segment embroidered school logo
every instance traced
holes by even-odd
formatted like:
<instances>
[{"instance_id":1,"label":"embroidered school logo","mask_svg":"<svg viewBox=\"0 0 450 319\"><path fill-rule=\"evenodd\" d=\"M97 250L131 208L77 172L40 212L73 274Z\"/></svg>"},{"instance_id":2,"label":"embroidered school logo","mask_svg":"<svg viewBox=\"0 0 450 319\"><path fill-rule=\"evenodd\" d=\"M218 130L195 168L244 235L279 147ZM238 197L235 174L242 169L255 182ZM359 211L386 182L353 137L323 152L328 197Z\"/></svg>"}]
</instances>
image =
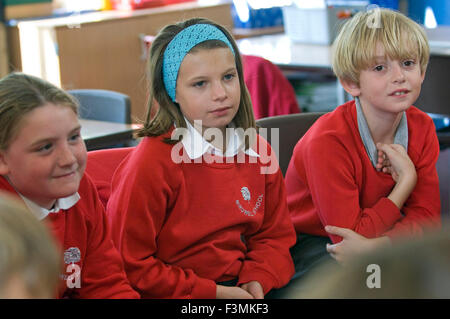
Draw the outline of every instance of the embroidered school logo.
<instances>
[{"instance_id":1,"label":"embroidered school logo","mask_svg":"<svg viewBox=\"0 0 450 319\"><path fill-rule=\"evenodd\" d=\"M255 216L260 207L262 203L263 198L263 194L262 194L258 196L255 206L250 210L245 209L242 205L239 200L236 200L236 204L239 210L247 216ZM251 198L251 194L249 189L246 187L242 187L241 189L241 193L244 200L248 202L246 206L252 205L250 203Z\"/></svg>"},{"instance_id":2,"label":"embroidered school logo","mask_svg":"<svg viewBox=\"0 0 450 319\"><path fill-rule=\"evenodd\" d=\"M81 253L79 247L69 247L64 253L64 263L69 265L66 268L66 272L71 274L65 278L66 282L66 286L69 288L81 288L81 267L75 263L81 261Z\"/></svg>"},{"instance_id":3,"label":"embroidered school logo","mask_svg":"<svg viewBox=\"0 0 450 319\"><path fill-rule=\"evenodd\" d=\"M75 263L81 260L81 253L78 247L69 247L64 253L64 260L65 264L70 264Z\"/></svg>"},{"instance_id":4,"label":"embroidered school logo","mask_svg":"<svg viewBox=\"0 0 450 319\"><path fill-rule=\"evenodd\" d=\"M242 187L241 190L242 195L244 199L244 200L249 201L250 201L251 197L251 195L249 189L246 187Z\"/></svg>"}]
</instances>

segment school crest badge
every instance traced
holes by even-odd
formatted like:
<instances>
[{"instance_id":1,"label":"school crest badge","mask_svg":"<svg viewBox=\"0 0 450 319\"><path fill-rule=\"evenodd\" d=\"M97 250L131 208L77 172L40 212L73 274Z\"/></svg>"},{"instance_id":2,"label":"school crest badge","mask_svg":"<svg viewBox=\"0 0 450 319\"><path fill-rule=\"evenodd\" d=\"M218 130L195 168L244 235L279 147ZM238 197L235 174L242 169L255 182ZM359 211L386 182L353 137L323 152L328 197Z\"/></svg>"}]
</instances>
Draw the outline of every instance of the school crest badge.
<instances>
[{"instance_id":1,"label":"school crest badge","mask_svg":"<svg viewBox=\"0 0 450 319\"><path fill-rule=\"evenodd\" d=\"M81 259L81 253L78 247L69 247L64 253L64 260L65 264L72 264L80 261Z\"/></svg>"},{"instance_id":2,"label":"school crest badge","mask_svg":"<svg viewBox=\"0 0 450 319\"><path fill-rule=\"evenodd\" d=\"M242 195L244 200L249 201L250 201L251 197L251 195L249 189L246 187L242 187L241 189L241 193Z\"/></svg>"},{"instance_id":3,"label":"school crest badge","mask_svg":"<svg viewBox=\"0 0 450 319\"><path fill-rule=\"evenodd\" d=\"M252 210L251 207L251 198L252 198L250 190L246 187L245 186L240 189L243 199L248 203L244 205L250 209L243 208L245 207L239 202L241 201L237 200L236 199L236 204L238 208L241 212L247 216L252 216L256 215L257 211L258 211L262 203L263 198L263 194L260 194L257 198L257 200Z\"/></svg>"}]
</instances>

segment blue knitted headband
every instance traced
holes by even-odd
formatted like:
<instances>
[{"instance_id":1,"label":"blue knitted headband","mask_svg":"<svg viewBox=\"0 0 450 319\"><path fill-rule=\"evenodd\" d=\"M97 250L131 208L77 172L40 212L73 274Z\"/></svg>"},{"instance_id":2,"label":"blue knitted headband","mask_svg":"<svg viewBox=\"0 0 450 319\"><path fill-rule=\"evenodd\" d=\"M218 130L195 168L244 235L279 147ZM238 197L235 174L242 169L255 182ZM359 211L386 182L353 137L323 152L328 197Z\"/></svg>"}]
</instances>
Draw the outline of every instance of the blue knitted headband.
<instances>
[{"instance_id":1,"label":"blue knitted headband","mask_svg":"<svg viewBox=\"0 0 450 319\"><path fill-rule=\"evenodd\" d=\"M200 43L210 40L219 40L227 44L231 51L235 54L232 46L228 39L222 31L213 25L207 24L195 24L184 29L177 34L175 36L168 45L164 53L163 62L163 67L162 71L164 84L167 92L171 99L175 102L176 84L179 69L182 62L187 53L195 46Z\"/></svg>"}]
</instances>

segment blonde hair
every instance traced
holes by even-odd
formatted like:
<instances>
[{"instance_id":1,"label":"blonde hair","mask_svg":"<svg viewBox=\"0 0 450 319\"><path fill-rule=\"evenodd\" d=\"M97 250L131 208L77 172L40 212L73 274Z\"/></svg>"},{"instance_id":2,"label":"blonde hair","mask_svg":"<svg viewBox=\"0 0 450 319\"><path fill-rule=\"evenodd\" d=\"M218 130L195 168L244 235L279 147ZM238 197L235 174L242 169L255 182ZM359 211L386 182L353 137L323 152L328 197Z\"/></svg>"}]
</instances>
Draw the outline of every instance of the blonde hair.
<instances>
[{"instance_id":1,"label":"blonde hair","mask_svg":"<svg viewBox=\"0 0 450 319\"><path fill-rule=\"evenodd\" d=\"M36 77L22 73L11 73L0 80L0 150L6 150L20 128L21 119L29 112L38 107L50 103L69 107L78 115L78 103L75 98L70 95L63 90L46 81Z\"/></svg>"},{"instance_id":2,"label":"blonde hair","mask_svg":"<svg viewBox=\"0 0 450 319\"><path fill-rule=\"evenodd\" d=\"M8 293L7 289L9 281L16 277L23 282L29 296L35 298L50 298L56 295L59 279L61 259L60 255L52 238L49 233L48 229L19 202L10 196L2 193L0 196L0 298L7 297Z\"/></svg>"},{"instance_id":3,"label":"blonde hair","mask_svg":"<svg viewBox=\"0 0 450 319\"><path fill-rule=\"evenodd\" d=\"M182 22L166 26L159 33L152 43L150 50L149 62L150 88L149 86L150 95L148 103L147 117L143 127L137 134L138 137L151 136L159 136L169 131L170 127L175 123L177 128L186 128L186 123L182 113L178 105L173 102L167 93L163 81L163 76L162 71L164 51L170 42L179 32L188 27L197 24L210 24L221 30L228 39L232 46L235 53L235 60L240 86L241 95L239 109L233 120L236 126L245 130L249 128L256 128L250 96L244 82L242 62L237 45L229 32L223 27L209 20L202 18L194 18ZM191 51L202 49L211 49L219 47L229 48L223 41L213 40L208 40L197 45ZM151 119L152 110L157 109L157 114ZM166 138L165 143L175 143L178 142Z\"/></svg>"},{"instance_id":4,"label":"blonde hair","mask_svg":"<svg viewBox=\"0 0 450 319\"><path fill-rule=\"evenodd\" d=\"M359 79L360 71L368 68L375 62L376 47L379 43L384 47L386 56L392 59L403 60L413 58L420 64L422 75L425 72L429 58L429 47L426 35L422 27L412 20L399 12L388 9L378 8L363 12L359 12L352 18L344 24L333 45L333 54L332 63L333 71L339 79L346 80L359 84Z\"/></svg>"}]
</instances>

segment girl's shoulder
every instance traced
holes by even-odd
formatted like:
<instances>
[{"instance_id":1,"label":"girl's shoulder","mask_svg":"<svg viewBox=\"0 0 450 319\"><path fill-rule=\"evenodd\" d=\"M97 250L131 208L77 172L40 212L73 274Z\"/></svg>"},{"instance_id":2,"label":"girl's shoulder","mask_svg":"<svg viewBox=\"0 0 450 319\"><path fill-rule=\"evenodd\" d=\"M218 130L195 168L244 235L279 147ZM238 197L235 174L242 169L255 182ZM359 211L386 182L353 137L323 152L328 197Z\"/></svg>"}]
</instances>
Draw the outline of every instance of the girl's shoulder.
<instances>
[{"instance_id":1,"label":"girl's shoulder","mask_svg":"<svg viewBox=\"0 0 450 319\"><path fill-rule=\"evenodd\" d=\"M174 144L170 144L165 142L165 140L170 139L172 130L164 134L159 136L149 137L144 137L134 149L131 153L127 158L128 162L134 163L138 165L149 165L150 163L164 165L168 164L172 151Z\"/></svg>"},{"instance_id":2,"label":"girl's shoulder","mask_svg":"<svg viewBox=\"0 0 450 319\"><path fill-rule=\"evenodd\" d=\"M180 168L177 161L173 160L173 154L174 144L169 144L165 142L165 138L170 138L171 135L169 131L168 133L154 137L144 137L140 142L118 166L114 174L113 179L124 179L137 182L138 183L150 180L157 180L162 179L171 180L171 177L179 177L180 172Z\"/></svg>"}]
</instances>

